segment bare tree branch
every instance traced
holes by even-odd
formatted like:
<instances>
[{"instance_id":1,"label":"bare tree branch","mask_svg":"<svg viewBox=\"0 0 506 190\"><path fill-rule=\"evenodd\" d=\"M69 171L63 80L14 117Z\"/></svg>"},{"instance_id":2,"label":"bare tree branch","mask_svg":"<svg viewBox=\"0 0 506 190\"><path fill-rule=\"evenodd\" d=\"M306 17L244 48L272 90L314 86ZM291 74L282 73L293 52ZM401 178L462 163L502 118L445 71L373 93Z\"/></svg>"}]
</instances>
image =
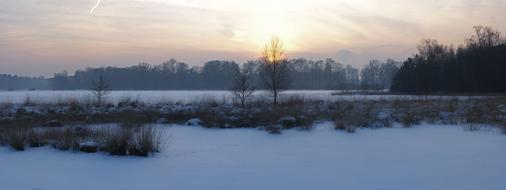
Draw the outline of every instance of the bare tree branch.
<instances>
[{"instance_id":1,"label":"bare tree branch","mask_svg":"<svg viewBox=\"0 0 506 190\"><path fill-rule=\"evenodd\" d=\"M237 66L234 70L234 83L232 89L231 87L231 91L235 98L239 100L242 106L244 107L248 99L251 97L255 90L255 88L251 83L252 75L253 71L249 68L243 65L242 68L238 67Z\"/></svg>"},{"instance_id":2,"label":"bare tree branch","mask_svg":"<svg viewBox=\"0 0 506 190\"><path fill-rule=\"evenodd\" d=\"M102 105L103 101L103 98L108 94L109 94L111 89L110 89L108 84L107 84L103 78L102 74L99 75L99 80L97 81L93 81L92 83L93 87L92 88L92 92L97 98L97 102L99 106Z\"/></svg>"},{"instance_id":3,"label":"bare tree branch","mask_svg":"<svg viewBox=\"0 0 506 190\"><path fill-rule=\"evenodd\" d=\"M262 83L264 88L273 98L273 105L277 105L279 94L288 87L289 81L289 76L288 78L289 71L287 63L285 59L284 48L283 42L277 37L273 37L267 44L263 50L262 65Z\"/></svg>"}]
</instances>

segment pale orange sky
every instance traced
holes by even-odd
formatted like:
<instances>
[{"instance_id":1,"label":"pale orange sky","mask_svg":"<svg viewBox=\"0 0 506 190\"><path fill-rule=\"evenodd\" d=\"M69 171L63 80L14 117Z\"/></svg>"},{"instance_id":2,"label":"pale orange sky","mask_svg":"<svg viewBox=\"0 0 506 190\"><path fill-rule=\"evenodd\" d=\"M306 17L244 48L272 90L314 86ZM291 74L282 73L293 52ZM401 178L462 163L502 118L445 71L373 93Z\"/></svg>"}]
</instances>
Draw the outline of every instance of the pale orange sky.
<instances>
[{"instance_id":1,"label":"pale orange sky","mask_svg":"<svg viewBox=\"0 0 506 190\"><path fill-rule=\"evenodd\" d=\"M487 25L506 32L506 1L500 0L318 0L101 0L97 7L97 0L0 0L0 73L11 73L25 75L48 75L65 70L72 72L76 69L91 66L127 66L143 62L158 64L173 57L192 65L201 65L206 61L218 59L227 59L241 62L256 58L259 54L262 46L273 34L284 40L290 57L303 57L315 59L333 58L359 67L376 58L383 59L390 57L401 60L412 54L418 42L423 38L434 38L446 43L459 43L469 36L474 25Z\"/></svg>"}]
</instances>

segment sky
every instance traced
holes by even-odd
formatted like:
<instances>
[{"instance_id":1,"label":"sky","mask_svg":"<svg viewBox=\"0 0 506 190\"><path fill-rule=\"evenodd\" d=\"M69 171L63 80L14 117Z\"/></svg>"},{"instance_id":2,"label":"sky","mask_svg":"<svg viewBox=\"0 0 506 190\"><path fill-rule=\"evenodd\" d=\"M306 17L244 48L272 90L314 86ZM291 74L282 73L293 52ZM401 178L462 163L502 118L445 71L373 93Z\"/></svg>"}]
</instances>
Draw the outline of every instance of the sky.
<instances>
[{"instance_id":1,"label":"sky","mask_svg":"<svg viewBox=\"0 0 506 190\"><path fill-rule=\"evenodd\" d=\"M274 35L284 41L288 57L293 58L304 57L310 59L333 58L343 63L361 67L373 59L393 58L401 61L414 53L421 39L429 38L457 45L462 42L472 34L472 27L476 25L490 26L502 32L506 32L506 0L297 0L95 0L0 0L0 73L7 73L32 76L50 76L54 73L66 70L71 73L77 69L102 66L130 66L142 62L158 64L172 58L194 65L200 65L211 60L234 60L240 63L259 57L262 47Z\"/></svg>"}]
</instances>

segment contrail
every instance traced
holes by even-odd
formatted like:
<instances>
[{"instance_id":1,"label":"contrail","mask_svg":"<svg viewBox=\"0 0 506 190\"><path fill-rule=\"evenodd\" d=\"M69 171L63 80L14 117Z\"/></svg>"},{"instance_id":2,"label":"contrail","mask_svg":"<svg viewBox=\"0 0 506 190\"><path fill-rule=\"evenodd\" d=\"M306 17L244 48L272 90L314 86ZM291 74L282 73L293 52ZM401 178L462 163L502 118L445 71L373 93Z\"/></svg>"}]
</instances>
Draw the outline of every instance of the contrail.
<instances>
[{"instance_id":1,"label":"contrail","mask_svg":"<svg viewBox=\"0 0 506 190\"><path fill-rule=\"evenodd\" d=\"M94 7L93 6L89 13L90 15L94 13L92 12L94 12L97 7L98 9L99 4L100 6L101 0L97 0L97 2Z\"/></svg>"}]
</instances>

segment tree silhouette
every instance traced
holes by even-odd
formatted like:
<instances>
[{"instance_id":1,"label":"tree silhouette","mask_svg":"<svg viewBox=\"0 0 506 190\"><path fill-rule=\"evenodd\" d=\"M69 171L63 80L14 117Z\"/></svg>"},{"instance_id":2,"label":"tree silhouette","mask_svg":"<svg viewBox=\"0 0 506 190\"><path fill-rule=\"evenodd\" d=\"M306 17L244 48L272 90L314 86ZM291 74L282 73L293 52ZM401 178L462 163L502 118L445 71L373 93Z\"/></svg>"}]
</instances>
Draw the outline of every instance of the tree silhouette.
<instances>
[{"instance_id":1,"label":"tree silhouette","mask_svg":"<svg viewBox=\"0 0 506 190\"><path fill-rule=\"evenodd\" d=\"M252 83L252 76L253 70L249 67L246 66L248 65L243 65L241 69L238 67L234 69L234 84L232 88L231 87L231 91L234 97L238 99L241 104L242 107L244 107L246 103L247 100L251 97L255 90L255 88Z\"/></svg>"},{"instance_id":2,"label":"tree silhouette","mask_svg":"<svg viewBox=\"0 0 506 190\"><path fill-rule=\"evenodd\" d=\"M287 62L285 59L284 48L283 42L277 37L273 37L265 46L263 52L262 63L262 83L264 88L269 94L273 100L273 105L277 105L278 101L279 94L288 87L289 81Z\"/></svg>"},{"instance_id":3,"label":"tree silhouette","mask_svg":"<svg viewBox=\"0 0 506 190\"><path fill-rule=\"evenodd\" d=\"M103 103L103 99L110 91L111 90L108 85L103 78L102 74L100 74L99 77L98 81L95 81L91 84L93 85L92 93L96 96L98 105L101 106Z\"/></svg>"},{"instance_id":4,"label":"tree silhouette","mask_svg":"<svg viewBox=\"0 0 506 190\"><path fill-rule=\"evenodd\" d=\"M474 34L455 50L452 46L445 45L433 40L423 40L418 47L418 53L404 62L398 73L395 75L393 83L391 87L391 92L413 93L506 93L506 41L499 32L489 27L479 26L474 26Z\"/></svg>"}]
</instances>

